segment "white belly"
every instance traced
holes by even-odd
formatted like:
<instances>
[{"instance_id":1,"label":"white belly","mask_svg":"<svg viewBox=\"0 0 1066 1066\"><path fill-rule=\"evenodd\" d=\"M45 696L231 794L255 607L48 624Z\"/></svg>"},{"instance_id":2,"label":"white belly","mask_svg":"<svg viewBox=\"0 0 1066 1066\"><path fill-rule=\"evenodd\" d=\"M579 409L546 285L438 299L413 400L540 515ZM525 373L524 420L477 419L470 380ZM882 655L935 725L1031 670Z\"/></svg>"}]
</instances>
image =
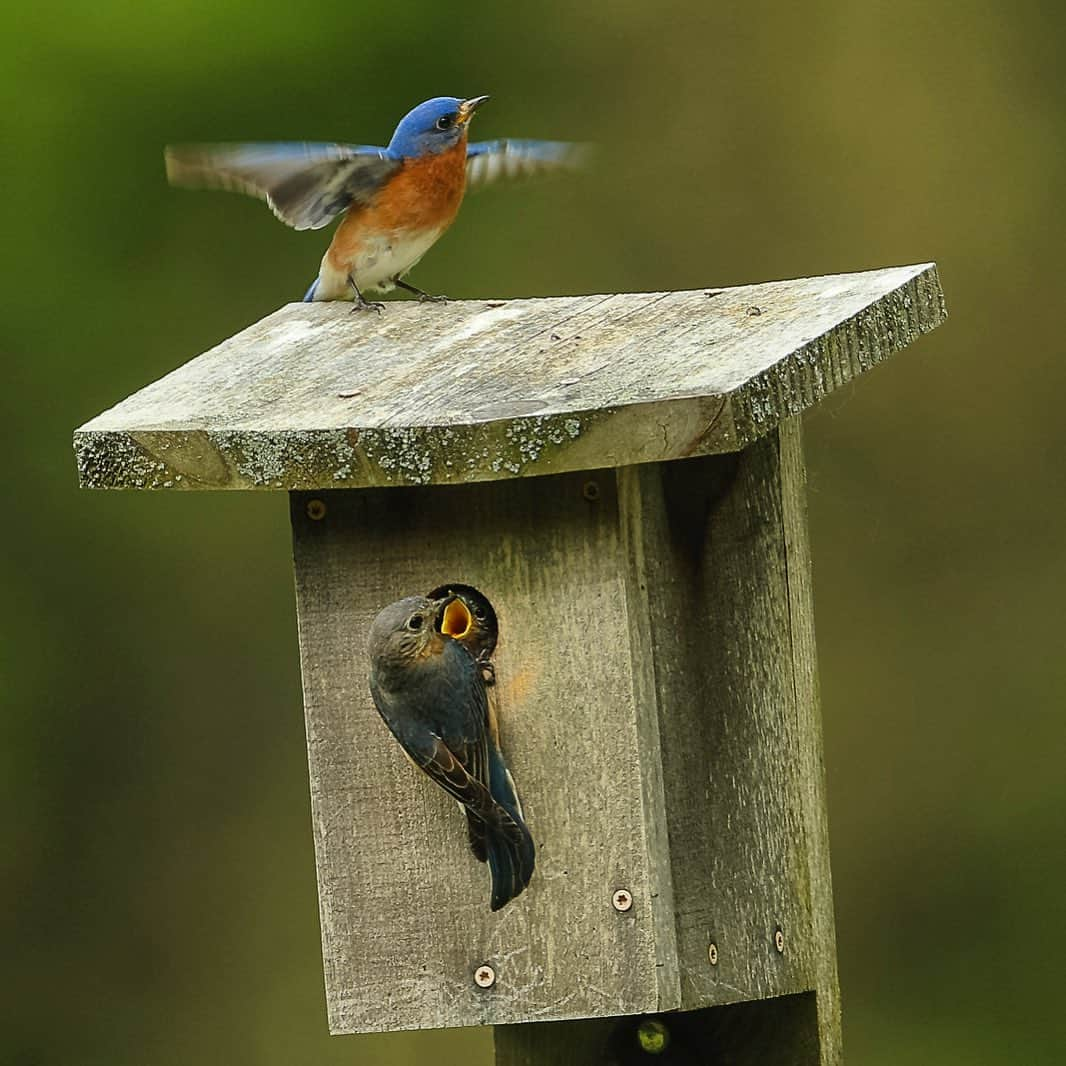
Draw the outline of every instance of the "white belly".
<instances>
[{"instance_id":1,"label":"white belly","mask_svg":"<svg viewBox=\"0 0 1066 1066\"><path fill-rule=\"evenodd\" d=\"M362 293L370 291L388 291L394 288L394 279L411 270L442 234L443 227L409 236L383 236L361 240L356 258L339 270L332 266L328 252L323 259L312 299L316 301L354 299L355 295L348 282L349 273Z\"/></svg>"},{"instance_id":2,"label":"white belly","mask_svg":"<svg viewBox=\"0 0 1066 1066\"><path fill-rule=\"evenodd\" d=\"M420 233L416 236L390 237L383 236L365 241L352 265L352 274L361 291L372 290L387 291L394 288L393 279L400 277L413 268L440 236L443 231L438 229Z\"/></svg>"}]
</instances>

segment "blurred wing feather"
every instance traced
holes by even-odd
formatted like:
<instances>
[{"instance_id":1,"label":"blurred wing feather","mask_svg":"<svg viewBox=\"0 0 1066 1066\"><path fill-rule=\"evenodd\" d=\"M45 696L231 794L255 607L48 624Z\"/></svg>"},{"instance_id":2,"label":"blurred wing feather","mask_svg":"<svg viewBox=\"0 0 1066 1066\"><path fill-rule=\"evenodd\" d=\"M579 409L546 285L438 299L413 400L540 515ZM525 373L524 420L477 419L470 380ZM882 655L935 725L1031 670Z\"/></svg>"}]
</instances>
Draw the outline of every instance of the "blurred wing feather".
<instances>
[{"instance_id":1,"label":"blurred wing feather","mask_svg":"<svg viewBox=\"0 0 1066 1066\"><path fill-rule=\"evenodd\" d=\"M189 187L208 187L240 192L265 200L279 219L298 230L320 229L353 203L368 203L401 163L388 157L384 149L367 146L293 143L289 144L194 144L167 147L165 156L168 179L172 184Z\"/></svg>"},{"instance_id":2,"label":"blurred wing feather","mask_svg":"<svg viewBox=\"0 0 1066 1066\"><path fill-rule=\"evenodd\" d=\"M578 170L584 166L590 153L589 145L569 142L506 139L486 142L476 142L468 145L467 166L467 188L478 188L499 180L513 180L539 175Z\"/></svg>"}]
</instances>

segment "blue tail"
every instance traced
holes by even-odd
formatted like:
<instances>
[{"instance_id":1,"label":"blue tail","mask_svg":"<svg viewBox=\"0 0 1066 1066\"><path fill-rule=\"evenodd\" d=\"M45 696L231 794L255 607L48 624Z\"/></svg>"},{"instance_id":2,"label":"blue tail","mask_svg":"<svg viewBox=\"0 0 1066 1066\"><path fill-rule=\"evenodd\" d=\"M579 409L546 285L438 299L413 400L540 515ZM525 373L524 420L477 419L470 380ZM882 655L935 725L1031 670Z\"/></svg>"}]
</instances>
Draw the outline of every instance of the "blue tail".
<instances>
[{"instance_id":1,"label":"blue tail","mask_svg":"<svg viewBox=\"0 0 1066 1066\"><path fill-rule=\"evenodd\" d=\"M492 882L491 910L496 911L522 892L531 879L535 866L535 845L524 820L512 777L498 748L490 741L489 750L489 767L490 789L492 796L509 817L496 826L485 826L484 844Z\"/></svg>"},{"instance_id":2,"label":"blue tail","mask_svg":"<svg viewBox=\"0 0 1066 1066\"><path fill-rule=\"evenodd\" d=\"M528 829L523 821L508 820L498 825L487 827L486 838L487 860L491 875L492 889L490 906L492 911L499 910L524 890L533 874L535 861L534 843Z\"/></svg>"},{"instance_id":3,"label":"blue tail","mask_svg":"<svg viewBox=\"0 0 1066 1066\"><path fill-rule=\"evenodd\" d=\"M316 278L307 291L303 298L303 302L313 302L320 280L317 276Z\"/></svg>"}]
</instances>

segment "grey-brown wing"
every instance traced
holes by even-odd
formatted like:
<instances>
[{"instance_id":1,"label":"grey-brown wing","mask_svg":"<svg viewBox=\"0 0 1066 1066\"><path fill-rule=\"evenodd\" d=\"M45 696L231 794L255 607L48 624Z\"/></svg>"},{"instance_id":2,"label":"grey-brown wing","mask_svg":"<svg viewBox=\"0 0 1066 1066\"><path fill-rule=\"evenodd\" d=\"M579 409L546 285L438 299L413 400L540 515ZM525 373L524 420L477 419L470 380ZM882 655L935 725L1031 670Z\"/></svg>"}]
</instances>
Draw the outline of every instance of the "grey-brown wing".
<instances>
[{"instance_id":1,"label":"grey-brown wing","mask_svg":"<svg viewBox=\"0 0 1066 1066\"><path fill-rule=\"evenodd\" d=\"M165 153L168 181L179 186L217 188L240 192L265 200L279 219L298 230L320 229L353 203L369 203L401 163L387 155L384 149L369 146L317 143L242 143L234 144L192 144L169 146Z\"/></svg>"}]
</instances>

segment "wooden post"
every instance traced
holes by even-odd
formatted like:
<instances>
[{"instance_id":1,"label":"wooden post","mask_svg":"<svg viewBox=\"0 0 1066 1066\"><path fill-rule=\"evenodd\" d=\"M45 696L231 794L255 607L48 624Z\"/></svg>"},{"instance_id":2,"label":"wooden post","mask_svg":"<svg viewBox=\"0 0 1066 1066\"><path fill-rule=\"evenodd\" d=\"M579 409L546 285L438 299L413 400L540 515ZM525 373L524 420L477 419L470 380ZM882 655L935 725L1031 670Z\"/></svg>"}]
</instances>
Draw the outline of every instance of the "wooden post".
<instances>
[{"instance_id":1,"label":"wooden post","mask_svg":"<svg viewBox=\"0 0 1066 1066\"><path fill-rule=\"evenodd\" d=\"M799 412L944 319L935 267L921 266L726 290L425 306L391 305L380 319L328 305L290 305L84 426L75 436L82 482L93 487L264 488L290 490L307 735L330 1030L336 1033L494 1024L499 1065L638 1062L655 1041L669 1041L671 1062L839 1063L840 1027ZM374 712L367 687L366 629L383 604L455 580L478 586L497 608L501 637L495 660L503 738L538 848L538 870L527 892L497 915L488 911L484 869L469 855L455 804L416 776ZM496 982L482 989L472 975L487 962Z\"/></svg>"}]
</instances>

